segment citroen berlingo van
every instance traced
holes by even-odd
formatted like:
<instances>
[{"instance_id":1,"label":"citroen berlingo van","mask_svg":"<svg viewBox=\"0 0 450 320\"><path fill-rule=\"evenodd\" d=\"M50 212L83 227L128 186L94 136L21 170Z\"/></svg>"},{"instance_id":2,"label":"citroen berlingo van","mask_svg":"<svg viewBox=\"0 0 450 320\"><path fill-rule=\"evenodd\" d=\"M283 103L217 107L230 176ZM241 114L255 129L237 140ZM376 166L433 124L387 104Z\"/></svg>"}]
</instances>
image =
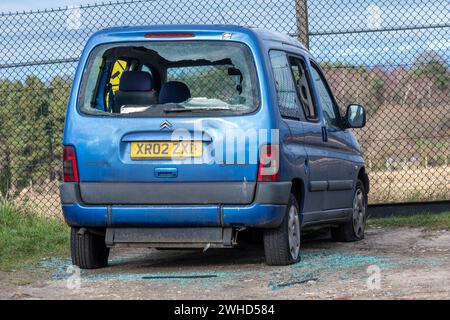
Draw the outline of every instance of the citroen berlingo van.
<instances>
[{"instance_id":1,"label":"citroen berlingo van","mask_svg":"<svg viewBox=\"0 0 450 320\"><path fill-rule=\"evenodd\" d=\"M63 214L71 229L72 262L82 268L99 268L107 265L110 248L118 246L156 248L185 248L205 250L209 248L231 248L239 243L239 234L248 229L262 233L266 261L270 265L287 265L300 261L301 229L320 226L330 227L333 239L340 241L355 241L364 238L369 184L360 147L350 128L363 128L366 118L364 108L356 104L348 105L346 114L342 115L319 64L301 43L286 35L265 30L235 26L164 25L156 26L111 28L97 32L87 42L74 79L65 121L63 166L64 180L60 187Z\"/></svg>"}]
</instances>

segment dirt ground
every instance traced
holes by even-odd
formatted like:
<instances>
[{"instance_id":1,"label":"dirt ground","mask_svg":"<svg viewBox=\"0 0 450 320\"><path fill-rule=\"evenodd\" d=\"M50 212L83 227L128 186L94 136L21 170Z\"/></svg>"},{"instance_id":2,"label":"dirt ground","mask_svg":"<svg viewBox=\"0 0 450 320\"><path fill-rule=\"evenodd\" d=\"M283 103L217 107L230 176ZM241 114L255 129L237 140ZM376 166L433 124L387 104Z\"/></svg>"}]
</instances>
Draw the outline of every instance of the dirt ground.
<instances>
[{"instance_id":1,"label":"dirt ground","mask_svg":"<svg viewBox=\"0 0 450 320\"><path fill-rule=\"evenodd\" d=\"M264 264L262 246L254 245L233 249L209 250L205 253L197 251L159 251L147 249L117 249L112 251L109 268L90 271L82 270L79 278L70 268L70 259L54 259L43 260L36 266L14 271L0 273L0 298L5 299L226 299L403 299L450 299L450 231L426 231L418 229L368 229L365 240L355 243L333 243L326 234L302 240L302 262L286 267L271 267Z\"/></svg>"}]
</instances>

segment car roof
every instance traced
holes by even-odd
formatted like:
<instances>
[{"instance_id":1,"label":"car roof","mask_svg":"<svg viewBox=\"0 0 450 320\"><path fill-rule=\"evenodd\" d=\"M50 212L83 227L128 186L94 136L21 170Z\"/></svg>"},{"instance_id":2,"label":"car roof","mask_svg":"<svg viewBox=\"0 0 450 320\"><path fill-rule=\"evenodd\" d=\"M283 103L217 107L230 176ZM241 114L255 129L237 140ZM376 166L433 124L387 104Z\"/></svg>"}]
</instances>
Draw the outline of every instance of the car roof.
<instances>
[{"instance_id":1,"label":"car roof","mask_svg":"<svg viewBox=\"0 0 450 320\"><path fill-rule=\"evenodd\" d=\"M157 32L184 31L182 32L191 31L193 32L198 31L211 31L237 33L245 33L257 38L264 42L277 42L297 47L306 51L308 51L304 45L294 37L283 33L255 27L249 27L237 25L206 25L184 24L168 24L166 25L153 25L131 26L122 26L103 29L95 33L92 37L119 33L148 32L152 31Z\"/></svg>"},{"instance_id":2,"label":"car roof","mask_svg":"<svg viewBox=\"0 0 450 320\"><path fill-rule=\"evenodd\" d=\"M264 41L273 41L282 43L287 44L298 47L304 50L308 51L308 49L296 38L287 34L279 32L261 28L250 28Z\"/></svg>"}]
</instances>

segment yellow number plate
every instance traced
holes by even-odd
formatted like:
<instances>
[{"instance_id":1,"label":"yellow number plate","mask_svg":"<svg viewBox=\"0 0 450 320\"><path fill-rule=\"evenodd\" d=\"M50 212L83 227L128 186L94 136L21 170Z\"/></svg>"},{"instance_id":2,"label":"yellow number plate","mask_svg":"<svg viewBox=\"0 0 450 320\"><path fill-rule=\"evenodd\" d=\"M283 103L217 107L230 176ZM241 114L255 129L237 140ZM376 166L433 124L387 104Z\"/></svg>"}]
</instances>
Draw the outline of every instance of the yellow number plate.
<instances>
[{"instance_id":1,"label":"yellow number plate","mask_svg":"<svg viewBox=\"0 0 450 320\"><path fill-rule=\"evenodd\" d=\"M162 159L181 158L185 158L202 157L202 141L144 141L140 142L131 142L131 159Z\"/></svg>"}]
</instances>

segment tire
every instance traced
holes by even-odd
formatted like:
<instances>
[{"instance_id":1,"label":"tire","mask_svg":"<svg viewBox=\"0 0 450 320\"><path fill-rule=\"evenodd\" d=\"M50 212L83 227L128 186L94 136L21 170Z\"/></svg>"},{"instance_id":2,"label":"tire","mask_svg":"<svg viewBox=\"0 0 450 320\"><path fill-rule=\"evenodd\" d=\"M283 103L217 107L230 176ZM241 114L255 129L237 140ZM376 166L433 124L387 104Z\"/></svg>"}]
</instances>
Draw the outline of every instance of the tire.
<instances>
[{"instance_id":1,"label":"tire","mask_svg":"<svg viewBox=\"0 0 450 320\"><path fill-rule=\"evenodd\" d=\"M358 241L363 239L366 225L367 217L367 193L361 180L358 180L356 186L353 198L353 210L351 219L344 224L341 225L336 228L331 228L332 240L340 242L347 242Z\"/></svg>"},{"instance_id":2,"label":"tire","mask_svg":"<svg viewBox=\"0 0 450 320\"><path fill-rule=\"evenodd\" d=\"M105 237L100 235L91 233L87 230L83 230L83 232L79 232L80 228L71 227L71 251L72 263L82 269L92 269L106 267L108 264L109 249L105 243Z\"/></svg>"},{"instance_id":3,"label":"tire","mask_svg":"<svg viewBox=\"0 0 450 320\"><path fill-rule=\"evenodd\" d=\"M279 227L272 229L265 230L263 238L266 263L273 266L282 266L292 264L300 261L300 253L301 231L299 212L299 207L295 198L291 193L287 208L286 213Z\"/></svg>"}]
</instances>

